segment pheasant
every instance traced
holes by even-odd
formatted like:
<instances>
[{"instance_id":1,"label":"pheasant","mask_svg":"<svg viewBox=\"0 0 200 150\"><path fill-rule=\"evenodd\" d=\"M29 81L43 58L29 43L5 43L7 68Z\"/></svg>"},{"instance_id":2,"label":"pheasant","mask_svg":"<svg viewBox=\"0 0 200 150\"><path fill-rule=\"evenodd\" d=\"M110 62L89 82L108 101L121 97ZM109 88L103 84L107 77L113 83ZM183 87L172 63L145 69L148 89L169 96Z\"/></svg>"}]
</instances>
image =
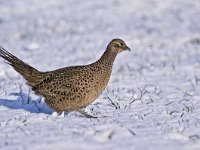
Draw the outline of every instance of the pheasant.
<instances>
[{"instance_id":1,"label":"pheasant","mask_svg":"<svg viewBox=\"0 0 200 150\"><path fill-rule=\"evenodd\" d=\"M118 53L126 50L130 50L130 49L123 40L119 39L113 39L108 45L105 51L101 57L95 62L87 65L79 66L72 66L66 67L52 71L48 71L44 72L38 70L26 63L10 53L2 47L0 45L0 56L10 65L21 75L24 77L27 83L37 95L44 97L45 101L49 107L55 111L59 114L63 112L77 111L83 114L87 117L92 117L81 110L94 101L103 91L106 87L108 83L112 70L113 63Z\"/></svg>"}]
</instances>

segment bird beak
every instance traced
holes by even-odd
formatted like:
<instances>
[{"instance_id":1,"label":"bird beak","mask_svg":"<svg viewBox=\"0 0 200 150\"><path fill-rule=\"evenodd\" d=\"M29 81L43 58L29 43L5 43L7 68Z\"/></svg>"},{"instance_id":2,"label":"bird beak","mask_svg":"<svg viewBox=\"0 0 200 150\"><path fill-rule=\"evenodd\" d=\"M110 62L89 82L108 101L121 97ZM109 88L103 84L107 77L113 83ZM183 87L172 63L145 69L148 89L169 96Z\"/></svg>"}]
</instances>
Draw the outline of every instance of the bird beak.
<instances>
[{"instance_id":1,"label":"bird beak","mask_svg":"<svg viewBox=\"0 0 200 150\"><path fill-rule=\"evenodd\" d=\"M126 50L131 51L131 49L127 46L126 45Z\"/></svg>"}]
</instances>

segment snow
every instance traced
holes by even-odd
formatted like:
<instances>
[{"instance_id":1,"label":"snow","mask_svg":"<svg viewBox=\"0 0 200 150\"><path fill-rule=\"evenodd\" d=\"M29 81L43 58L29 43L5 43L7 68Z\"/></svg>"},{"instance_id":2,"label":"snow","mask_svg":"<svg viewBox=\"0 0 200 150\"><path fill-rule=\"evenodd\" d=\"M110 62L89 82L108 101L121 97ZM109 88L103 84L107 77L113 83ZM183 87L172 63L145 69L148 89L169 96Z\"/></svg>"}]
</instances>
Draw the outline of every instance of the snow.
<instances>
[{"instance_id":1,"label":"snow","mask_svg":"<svg viewBox=\"0 0 200 150\"><path fill-rule=\"evenodd\" d=\"M92 104L85 109L89 114L100 117L96 119L89 119L76 112L69 113L62 117L51 116L52 112L44 102L44 99L34 94L26 84L22 77L17 73L1 59L0 68L0 150L53 149L88 149L106 149L167 150L198 150L200 146L200 33L200 0L164 0L110 0L104 1L98 0L94 1L88 0L49 0L48 2L39 0L20 0L14 1L0 0L0 45L18 57L41 71L45 71L72 65L88 64L98 59L105 49L109 41L114 38L122 38L132 50L131 52L124 52L118 55L114 65L112 74L109 84L103 94Z\"/></svg>"}]
</instances>

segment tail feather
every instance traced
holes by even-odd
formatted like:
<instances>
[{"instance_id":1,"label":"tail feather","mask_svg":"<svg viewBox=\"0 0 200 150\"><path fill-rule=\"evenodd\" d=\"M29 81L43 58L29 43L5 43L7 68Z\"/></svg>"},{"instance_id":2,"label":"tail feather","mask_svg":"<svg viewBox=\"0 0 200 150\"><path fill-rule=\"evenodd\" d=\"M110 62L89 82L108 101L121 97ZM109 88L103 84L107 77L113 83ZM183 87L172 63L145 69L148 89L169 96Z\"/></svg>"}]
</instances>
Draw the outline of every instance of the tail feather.
<instances>
[{"instance_id":1,"label":"tail feather","mask_svg":"<svg viewBox=\"0 0 200 150\"><path fill-rule=\"evenodd\" d=\"M0 57L4 58L9 65L10 65L20 74L27 80L27 82L30 86L34 86L36 83L41 74L41 72L24 62L15 56L10 53L2 47L0 45Z\"/></svg>"}]
</instances>

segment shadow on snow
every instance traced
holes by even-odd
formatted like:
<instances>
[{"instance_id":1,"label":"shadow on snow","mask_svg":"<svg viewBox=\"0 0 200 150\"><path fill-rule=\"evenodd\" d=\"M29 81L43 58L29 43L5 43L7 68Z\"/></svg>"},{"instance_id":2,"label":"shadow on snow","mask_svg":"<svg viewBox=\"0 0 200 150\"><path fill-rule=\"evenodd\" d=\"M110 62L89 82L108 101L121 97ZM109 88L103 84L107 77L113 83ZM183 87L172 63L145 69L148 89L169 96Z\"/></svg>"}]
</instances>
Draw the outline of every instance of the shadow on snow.
<instances>
[{"instance_id":1,"label":"shadow on snow","mask_svg":"<svg viewBox=\"0 0 200 150\"><path fill-rule=\"evenodd\" d=\"M51 114L53 111L49 109L47 105L43 102L41 100L41 98L40 98L36 100L32 100L30 96L25 93L12 93L9 95L17 96L17 99L16 100L4 99L0 99L0 106L4 106L11 109L22 109L29 112L34 113L40 113Z\"/></svg>"}]
</instances>

